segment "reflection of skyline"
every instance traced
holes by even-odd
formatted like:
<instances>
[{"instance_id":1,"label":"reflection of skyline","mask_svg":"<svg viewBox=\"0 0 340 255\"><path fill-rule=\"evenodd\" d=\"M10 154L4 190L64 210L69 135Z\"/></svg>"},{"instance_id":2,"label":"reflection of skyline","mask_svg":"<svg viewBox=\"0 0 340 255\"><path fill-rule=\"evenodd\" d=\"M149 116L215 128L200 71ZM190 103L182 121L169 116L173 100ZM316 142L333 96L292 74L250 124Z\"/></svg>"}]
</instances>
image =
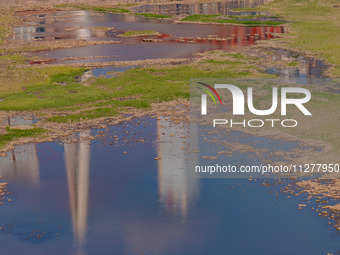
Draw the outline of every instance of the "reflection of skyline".
<instances>
[{"instance_id":1,"label":"reflection of skyline","mask_svg":"<svg viewBox=\"0 0 340 255\"><path fill-rule=\"evenodd\" d=\"M90 135L90 131L85 131L78 134L79 142L65 142L64 146L65 152L65 165L67 176L68 187L72 221L74 241L74 246L77 254L81 255L85 255L86 236L87 232L88 206L89 189L90 151L89 142L85 139ZM24 145L18 145L4 157L0 157L0 176L9 181L21 181L35 187L40 183L39 163L35 144L26 144ZM15 118L11 118L7 121L9 125L14 125L33 124L33 119ZM77 137L73 136L71 139Z\"/></svg>"},{"instance_id":2,"label":"reflection of skyline","mask_svg":"<svg viewBox=\"0 0 340 255\"><path fill-rule=\"evenodd\" d=\"M206 44L210 44L216 46L216 49L222 49L222 50L227 48L238 47L255 44L256 41L276 38L278 33L279 34L286 32L283 26L269 27L262 26L258 27L236 26L231 25L229 26L219 26L216 35L206 36L208 37L182 38L173 39L178 42L190 42Z\"/></svg>"},{"instance_id":3,"label":"reflection of skyline","mask_svg":"<svg viewBox=\"0 0 340 255\"><path fill-rule=\"evenodd\" d=\"M6 157L0 157L0 176L5 178L11 181L13 180L24 181L35 186L39 184L39 165L36 150L36 146L33 144L26 144L17 146L6 155Z\"/></svg>"},{"instance_id":4,"label":"reflection of skyline","mask_svg":"<svg viewBox=\"0 0 340 255\"><path fill-rule=\"evenodd\" d=\"M185 135L189 128L182 128L181 126L172 124L169 120L164 117L158 117L157 124L157 130L160 140L158 143L158 159L158 177L159 193L161 205L168 213L175 215L181 215L183 219L185 219L192 204L198 197L199 189L199 183L196 176L191 176L187 168L186 159L187 161L187 153L185 145L186 139Z\"/></svg>"},{"instance_id":5,"label":"reflection of skyline","mask_svg":"<svg viewBox=\"0 0 340 255\"><path fill-rule=\"evenodd\" d=\"M34 40L46 40L69 39L88 39L92 37L92 31L87 28L79 26L74 29L70 30L65 29L68 27L59 26L57 22L64 22L67 24L68 19L67 14L65 17L57 15L59 13L54 13L51 15L41 14L37 13L29 17L34 20L26 23L29 25L14 28L14 34L12 39L17 40L25 40L29 41ZM72 11L73 15L72 23L82 23L90 21L90 15L92 14L86 11L80 10L78 11ZM99 37L106 36L100 31L96 31L96 35ZM25 15L23 19L25 20Z\"/></svg>"},{"instance_id":6,"label":"reflection of skyline","mask_svg":"<svg viewBox=\"0 0 340 255\"><path fill-rule=\"evenodd\" d=\"M10 151L9 151L5 157L0 157L0 176L1 176L9 180L24 181L34 186L39 185L39 164L35 144L25 144L16 146ZM22 125L30 125L34 123L32 118L13 117L9 117L7 120L9 126Z\"/></svg>"},{"instance_id":7,"label":"reflection of skyline","mask_svg":"<svg viewBox=\"0 0 340 255\"><path fill-rule=\"evenodd\" d=\"M79 134L79 141L76 143L64 143L65 155L65 161L67 176L69 195L71 212L73 229L75 246L77 254L85 254L86 236L87 230L88 208L89 187L90 155L90 146L86 138L90 135L90 131L84 131Z\"/></svg>"},{"instance_id":8,"label":"reflection of skyline","mask_svg":"<svg viewBox=\"0 0 340 255\"><path fill-rule=\"evenodd\" d=\"M296 63L296 67L291 67L279 69L275 68L269 68L268 71L270 73L278 73L285 81L289 82L293 82L299 84L306 84L311 83L313 78L318 78L322 77L324 69L327 67L322 61L315 59L309 58L305 58L301 56L291 56L288 52L280 51L268 56L269 61L282 61L286 63Z\"/></svg>"},{"instance_id":9,"label":"reflection of skyline","mask_svg":"<svg viewBox=\"0 0 340 255\"><path fill-rule=\"evenodd\" d=\"M161 0L162 4L156 4L161 1L158 0L147 0L147 2L156 3L135 8L139 12L148 12L161 14L166 15L193 15L197 14L204 15L229 15L230 10L237 8L252 7L272 1L270 0L247 0L243 1L237 0L233 0L208 3L171 3L167 0L162 1Z\"/></svg>"},{"instance_id":10,"label":"reflection of skyline","mask_svg":"<svg viewBox=\"0 0 340 255\"><path fill-rule=\"evenodd\" d=\"M171 249L172 244L168 242L168 236L176 236L182 240L191 233L187 227L191 208L198 198L198 180L189 174L186 168L186 151L184 147L187 140L184 136L189 129L181 125L175 124L164 118L159 118L158 123L158 133L161 137L158 147L158 156L162 158L158 162L158 181L155 188L158 184L158 195L156 190L155 197L152 198L154 205L146 208L146 212L137 212L130 215L126 214L121 218L115 216L114 211L112 216L107 218L116 224L115 228L109 227L106 231L112 232L121 231L121 240L132 253L141 250L153 250L157 255ZM88 233L89 210L90 154L90 144L87 139L90 135L90 131L84 131L64 142L64 155L58 154L59 156L64 157L65 165L59 157L57 161L62 164L55 169L62 169L64 164L66 170L67 186L62 185L66 182L64 173L57 173L63 177L54 182L48 176L48 182L51 182L52 189L44 182L46 177L43 173L39 193L45 190L52 193L52 197L58 201L57 205L67 209L66 223L71 217L73 237L73 244L74 250L72 254L84 255L91 251L93 243L87 241L87 237L94 238L92 233ZM146 213L157 217L164 214L159 212L159 205L171 216L180 216L175 220L170 217L167 223L153 217L145 217ZM36 214L44 213L48 205L56 206L53 200L34 208ZM109 200L114 204L109 206L118 211L124 207L124 203L135 203L126 199L123 204L115 200ZM119 171L117 168L117 174L109 181L113 183L121 182ZM155 151L151 150L149 162L154 163ZM51 216L58 219L61 215L54 210ZM70 210L64 206L68 198L70 202ZM51 164L41 159L41 165ZM151 240L155 242L151 247L147 247ZM43 197L49 199L50 193L46 193ZM47 154L40 150L40 157ZM198 238L197 235L191 235L192 239ZM106 208L106 203L98 206ZM92 208L93 212L97 212L98 208ZM94 230L98 226L91 226ZM34 199L39 197L34 194ZM91 191L96 192L94 187Z\"/></svg>"}]
</instances>

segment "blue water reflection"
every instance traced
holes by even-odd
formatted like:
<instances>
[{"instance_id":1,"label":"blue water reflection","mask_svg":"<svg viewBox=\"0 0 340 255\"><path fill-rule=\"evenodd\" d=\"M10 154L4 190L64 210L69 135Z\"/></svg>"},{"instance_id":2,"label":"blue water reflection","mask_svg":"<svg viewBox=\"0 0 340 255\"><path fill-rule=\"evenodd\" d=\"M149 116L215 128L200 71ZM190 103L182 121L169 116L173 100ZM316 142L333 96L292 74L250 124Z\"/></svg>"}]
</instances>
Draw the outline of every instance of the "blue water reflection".
<instances>
[{"instance_id":1,"label":"blue water reflection","mask_svg":"<svg viewBox=\"0 0 340 255\"><path fill-rule=\"evenodd\" d=\"M199 179L186 169L186 154L185 137L188 131L186 126L173 124L163 117L138 119L111 127L107 130L84 131L68 139L62 143L42 143L32 147L28 145L18 146L23 156L13 160L13 153L1 159L0 175L4 181L8 181L12 192L11 201L0 206L0 245L2 254L88 254L155 254L159 255L176 254L262 254L326 254L340 249L339 238L328 226L325 221L314 215L310 209L298 210L297 205L303 199L298 197L287 198L268 193L260 182L237 179ZM33 166L35 182L31 182L30 162L38 162ZM98 134L98 139L90 141L86 138L92 133Z\"/></svg>"}]
</instances>

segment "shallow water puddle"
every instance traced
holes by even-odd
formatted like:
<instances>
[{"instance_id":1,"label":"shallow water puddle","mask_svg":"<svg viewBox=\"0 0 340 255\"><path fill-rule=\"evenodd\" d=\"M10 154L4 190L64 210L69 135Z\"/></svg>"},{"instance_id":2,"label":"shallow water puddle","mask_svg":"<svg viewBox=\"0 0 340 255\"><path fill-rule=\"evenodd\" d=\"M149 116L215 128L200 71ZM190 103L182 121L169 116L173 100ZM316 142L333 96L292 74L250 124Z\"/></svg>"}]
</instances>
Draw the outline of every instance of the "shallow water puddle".
<instances>
[{"instance_id":1,"label":"shallow water puddle","mask_svg":"<svg viewBox=\"0 0 340 255\"><path fill-rule=\"evenodd\" d=\"M190 57L196 53L212 50L240 47L253 44L258 40L264 40L274 38L279 34L284 32L284 26L270 27L250 27L231 25L199 24L193 24L185 23L177 24L170 20L161 20L149 19L139 16L124 14L106 14L87 11L57 11L43 13L44 18L27 18L26 24L17 28L13 40L43 40L52 41L58 39L63 40L78 39L87 41L106 42L102 44L98 44L89 46L79 47L74 43L73 48L59 49L30 54L33 56L50 59L55 59L57 63L69 64L73 63L102 62L108 61L135 60ZM119 37L122 33L131 30L149 30L159 32L161 36ZM32 17L32 13L22 13L23 16ZM120 40L123 43L108 43ZM151 40L142 40L147 38Z\"/></svg>"},{"instance_id":2,"label":"shallow water puddle","mask_svg":"<svg viewBox=\"0 0 340 255\"><path fill-rule=\"evenodd\" d=\"M185 144L189 130L186 125L175 124L162 117L154 118L144 117L113 126L105 130L87 130L71 137L62 143L44 143L18 146L0 161L0 173L2 180L9 183L10 199L0 206L0 243L2 252L9 254L95 254L148 254L283 254L324 254L335 251L340 248L339 237L329 230L326 222L311 214L311 209L298 210L297 205L301 198L293 197L289 199L268 193L259 181L255 182L242 179L199 179L188 167L186 160L188 156ZM233 135L236 140L248 140L262 148L267 146L268 141L250 137L238 133ZM270 140L277 150L288 151L296 145ZM97 139L90 141L86 139L91 133L98 135Z\"/></svg>"},{"instance_id":3,"label":"shallow water puddle","mask_svg":"<svg viewBox=\"0 0 340 255\"><path fill-rule=\"evenodd\" d=\"M37 123L40 119L34 114L26 114L22 115L18 115L10 117L7 118L4 122L5 124L9 126L22 125L32 125Z\"/></svg>"},{"instance_id":4,"label":"shallow water puddle","mask_svg":"<svg viewBox=\"0 0 340 255\"><path fill-rule=\"evenodd\" d=\"M116 76L118 72L123 72L132 68L136 68L138 66L125 66L121 67L110 67L94 68L87 71L83 73L83 74L79 79L80 82L84 84L86 84L87 80L93 77L98 77L111 78Z\"/></svg>"}]
</instances>

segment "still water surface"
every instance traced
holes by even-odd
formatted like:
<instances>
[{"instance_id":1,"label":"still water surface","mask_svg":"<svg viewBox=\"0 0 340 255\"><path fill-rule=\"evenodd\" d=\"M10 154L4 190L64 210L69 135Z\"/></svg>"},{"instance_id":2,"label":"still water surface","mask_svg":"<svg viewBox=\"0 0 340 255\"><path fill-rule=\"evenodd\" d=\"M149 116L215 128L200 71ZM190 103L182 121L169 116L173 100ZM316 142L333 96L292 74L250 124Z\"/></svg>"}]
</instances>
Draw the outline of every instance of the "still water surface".
<instances>
[{"instance_id":1,"label":"still water surface","mask_svg":"<svg viewBox=\"0 0 340 255\"><path fill-rule=\"evenodd\" d=\"M304 197L276 196L274 187L271 194L261 185L261 181L249 181L245 179L201 179L188 168L186 147L188 128L182 125L174 125L165 119L145 117L111 127L107 130L87 130L61 143L43 143L18 146L5 157L0 158L0 171L1 181L8 182L10 191L0 209L0 248L4 254L15 255L24 253L29 255L62 254L68 255L117 254L153 254L157 255L184 254L203 255L207 254L268 255L306 254L313 255L335 253L340 249L339 236L308 207L300 211L297 206ZM252 44L261 39L269 39L284 31L282 27L248 27L217 25L177 24L167 21L150 20L130 15L102 14L85 11L70 11L72 12L26 13L26 24L17 28L13 40L70 40L75 39L103 41L122 41L122 44L99 45L41 52L37 56L55 58L57 63L72 63L98 61L131 60L172 57L189 57L198 52L217 49L225 49ZM199 6L171 5L158 7L153 5L143 6L152 12L175 15L190 14L224 14L237 7L236 1L230 1L228 6L215 3ZM294 143L250 137L233 132L233 139L243 140L245 144L253 143L268 149L289 151L298 146ZM121 38L116 36L129 30L153 30L162 33L162 43L143 43L140 38ZM235 153L232 158L233 163L242 162L257 163L261 160L253 153ZM93 69L90 76L109 75L108 71L121 71L112 69ZM177 39L184 37L215 37L227 40ZM97 133L99 138L90 142L86 139L91 134ZM298 72L308 77L311 69L308 63L308 68ZM104 32L93 27L112 27L110 31ZM71 139L77 137L82 139L76 142ZM268 71L278 73L277 69Z\"/></svg>"},{"instance_id":2,"label":"still water surface","mask_svg":"<svg viewBox=\"0 0 340 255\"><path fill-rule=\"evenodd\" d=\"M304 254L315 255L333 253L340 249L339 238L334 231L330 231L327 222L322 220L311 211L309 207L299 210L297 204L301 202L301 197L287 198L283 195L275 196L278 189L272 193L267 192L260 181L249 181L245 179L199 179L187 166L184 142L189 130L185 125L172 124L165 118L153 118L145 117L113 126L106 130L90 130L82 132L62 143L46 143L18 146L6 157L1 158L0 165L2 180L8 182L13 193L7 196L13 201L6 201L0 208L0 247L4 254L15 255L24 253L29 255L62 254L68 255L85 254L154 254L158 255L177 254L237 254L241 255L258 254L264 255L279 254ZM282 149L277 141L277 150L290 150L295 144L283 143ZM90 142L85 139L91 133L100 135L97 139ZM238 159L252 158L238 153ZM77 142L71 140L77 136L82 139ZM258 137L252 141L261 144Z\"/></svg>"},{"instance_id":3,"label":"still water surface","mask_svg":"<svg viewBox=\"0 0 340 255\"><path fill-rule=\"evenodd\" d=\"M165 58L178 58L191 57L196 53L212 50L222 50L254 44L256 41L274 38L279 34L284 32L283 26L271 27L250 27L230 25L202 24L177 24L170 20L156 20L128 14L109 14L86 11L56 11L54 12L36 13L32 12L22 13L22 17L26 20L25 24L17 28L13 39L26 41L39 40L51 41L58 40L71 40L76 39L88 41L121 41L121 44L104 44L79 47L55 50L32 54L34 56L52 58L58 63L63 63L67 64L111 61L156 59ZM150 36L126 38L118 37L122 34L131 30L139 31L148 30L159 32L160 36ZM148 38L161 40L157 42L143 42L143 38ZM106 32L103 27L110 28Z\"/></svg>"}]
</instances>

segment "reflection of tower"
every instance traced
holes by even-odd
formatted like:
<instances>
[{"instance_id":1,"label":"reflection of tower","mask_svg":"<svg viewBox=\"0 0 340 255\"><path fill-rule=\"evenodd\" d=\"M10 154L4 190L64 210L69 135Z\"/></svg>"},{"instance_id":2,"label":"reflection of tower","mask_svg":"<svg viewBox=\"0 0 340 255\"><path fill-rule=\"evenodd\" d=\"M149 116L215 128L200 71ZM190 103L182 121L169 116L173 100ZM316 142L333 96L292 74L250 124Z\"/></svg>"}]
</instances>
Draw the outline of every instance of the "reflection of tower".
<instances>
[{"instance_id":1,"label":"reflection of tower","mask_svg":"<svg viewBox=\"0 0 340 255\"><path fill-rule=\"evenodd\" d=\"M90 136L90 131L84 131L79 134L79 142L75 143L64 143L65 153L65 161L67 174L72 220L75 245L78 254L85 254L86 235L87 229L88 205L89 183L90 146L86 138Z\"/></svg>"},{"instance_id":2,"label":"reflection of tower","mask_svg":"<svg viewBox=\"0 0 340 255\"><path fill-rule=\"evenodd\" d=\"M90 30L86 28L78 28L80 29L76 29L75 32L76 39L87 39L91 37L91 30Z\"/></svg>"},{"instance_id":3,"label":"reflection of tower","mask_svg":"<svg viewBox=\"0 0 340 255\"><path fill-rule=\"evenodd\" d=\"M0 164L1 165L0 172L0 176L4 177L8 180L14 180L25 181L25 183L29 183L35 186L39 184L39 165L37 157L36 148L35 144L28 144L24 145L16 146L12 151L8 153L6 157L0 157Z\"/></svg>"},{"instance_id":4,"label":"reflection of tower","mask_svg":"<svg viewBox=\"0 0 340 255\"><path fill-rule=\"evenodd\" d=\"M12 180L23 181L36 187L39 183L39 164L37 156L36 148L36 144L25 144L16 146L15 146L13 150L8 153L6 157L0 157L0 176L4 177L8 180ZM8 117L8 126L23 125L28 125L33 124L32 118L12 117Z\"/></svg>"},{"instance_id":5,"label":"reflection of tower","mask_svg":"<svg viewBox=\"0 0 340 255\"><path fill-rule=\"evenodd\" d=\"M158 135L160 138L158 145L158 156L160 159L158 162L158 177L160 201L163 207L170 213L176 215L180 214L184 218L187 216L188 210L193 203L197 199L198 193L198 180L196 175L187 168L186 162L188 155L185 146L187 140L185 136L188 129L179 125L171 123L169 120L163 117L158 117L157 128L158 126Z\"/></svg>"}]
</instances>

